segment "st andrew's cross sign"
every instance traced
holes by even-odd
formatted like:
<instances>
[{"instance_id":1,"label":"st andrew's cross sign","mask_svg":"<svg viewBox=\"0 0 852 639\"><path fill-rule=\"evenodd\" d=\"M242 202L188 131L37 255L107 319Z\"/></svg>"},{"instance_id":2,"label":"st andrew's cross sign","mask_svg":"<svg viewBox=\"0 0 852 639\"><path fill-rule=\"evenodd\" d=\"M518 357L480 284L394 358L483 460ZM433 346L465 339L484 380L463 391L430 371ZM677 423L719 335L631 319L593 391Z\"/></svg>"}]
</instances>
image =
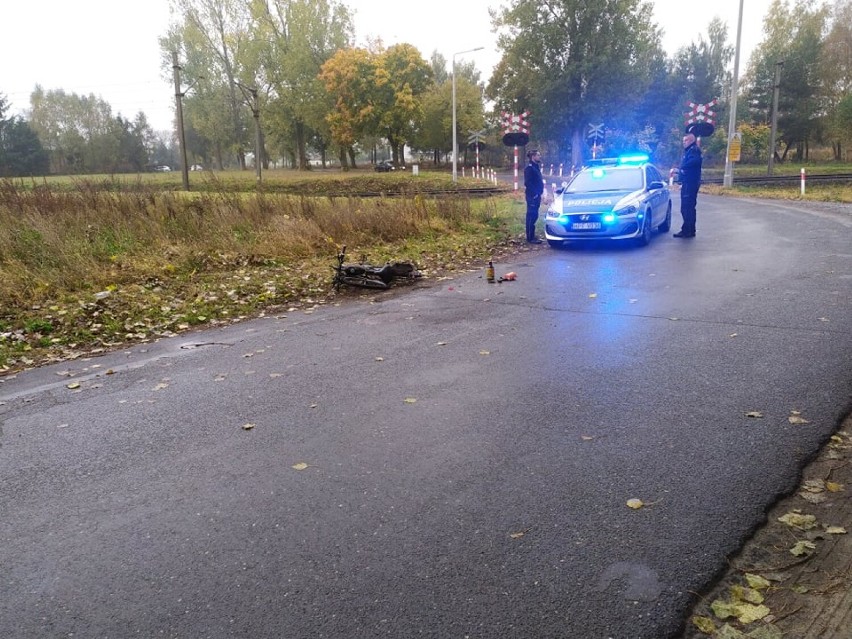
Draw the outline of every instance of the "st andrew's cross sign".
<instances>
[{"instance_id":1,"label":"st andrew's cross sign","mask_svg":"<svg viewBox=\"0 0 852 639\"><path fill-rule=\"evenodd\" d=\"M506 112L501 112L501 122L504 134L502 139L505 146L525 146L529 141L529 137L530 127L528 119L530 114L527 110L520 114L513 114Z\"/></svg>"},{"instance_id":2,"label":"st andrew's cross sign","mask_svg":"<svg viewBox=\"0 0 852 639\"><path fill-rule=\"evenodd\" d=\"M715 127L715 120L716 112L711 109L718 103L718 99L715 98L709 102L705 104L690 102L685 103L691 109L685 115L685 131L699 137L707 137L713 134Z\"/></svg>"}]
</instances>

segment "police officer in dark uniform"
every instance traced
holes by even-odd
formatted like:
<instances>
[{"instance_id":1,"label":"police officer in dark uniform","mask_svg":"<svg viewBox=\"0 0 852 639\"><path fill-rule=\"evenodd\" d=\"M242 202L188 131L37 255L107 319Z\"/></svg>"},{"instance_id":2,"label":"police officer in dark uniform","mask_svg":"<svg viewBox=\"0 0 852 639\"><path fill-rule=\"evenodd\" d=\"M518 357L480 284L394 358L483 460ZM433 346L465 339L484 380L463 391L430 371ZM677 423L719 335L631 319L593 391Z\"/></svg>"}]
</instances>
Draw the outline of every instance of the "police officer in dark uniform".
<instances>
[{"instance_id":1,"label":"police officer in dark uniform","mask_svg":"<svg viewBox=\"0 0 852 639\"><path fill-rule=\"evenodd\" d=\"M540 207L544 190L544 182L540 167L541 155L537 148L526 152L529 162L524 171L524 178L526 209L526 239L529 244L541 244L542 240L535 237L535 226L538 219Z\"/></svg>"},{"instance_id":2,"label":"police officer in dark uniform","mask_svg":"<svg viewBox=\"0 0 852 639\"><path fill-rule=\"evenodd\" d=\"M683 220L682 229L673 236L677 238L693 238L696 234L696 211L697 197L701 181L702 155L696 136L692 133L686 133L683 138L684 151L679 170L681 185L680 195L681 199L681 213Z\"/></svg>"}]
</instances>

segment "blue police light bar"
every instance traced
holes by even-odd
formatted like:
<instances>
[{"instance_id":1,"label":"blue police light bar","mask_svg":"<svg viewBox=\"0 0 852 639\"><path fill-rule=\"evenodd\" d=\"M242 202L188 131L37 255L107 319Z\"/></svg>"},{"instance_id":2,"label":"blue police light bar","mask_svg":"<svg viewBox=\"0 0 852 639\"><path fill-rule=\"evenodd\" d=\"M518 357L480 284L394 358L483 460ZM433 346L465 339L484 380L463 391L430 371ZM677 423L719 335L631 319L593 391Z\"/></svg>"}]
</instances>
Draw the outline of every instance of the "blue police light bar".
<instances>
[{"instance_id":1,"label":"blue police light bar","mask_svg":"<svg viewBox=\"0 0 852 639\"><path fill-rule=\"evenodd\" d=\"M618 165L631 164L640 164L649 161L649 156L646 154L634 154L628 155L619 156L618 161Z\"/></svg>"}]
</instances>

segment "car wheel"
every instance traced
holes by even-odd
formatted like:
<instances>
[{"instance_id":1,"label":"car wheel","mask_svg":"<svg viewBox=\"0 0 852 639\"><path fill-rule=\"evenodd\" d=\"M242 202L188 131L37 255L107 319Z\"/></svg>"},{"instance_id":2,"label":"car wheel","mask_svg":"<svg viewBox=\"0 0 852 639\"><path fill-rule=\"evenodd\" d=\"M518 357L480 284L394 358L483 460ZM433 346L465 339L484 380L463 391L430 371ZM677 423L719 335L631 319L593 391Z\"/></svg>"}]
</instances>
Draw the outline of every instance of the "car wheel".
<instances>
[{"instance_id":1,"label":"car wheel","mask_svg":"<svg viewBox=\"0 0 852 639\"><path fill-rule=\"evenodd\" d=\"M643 222L642 233L638 240L639 246L647 246L650 242L652 238L653 229L652 214L650 210L646 212Z\"/></svg>"},{"instance_id":2,"label":"car wheel","mask_svg":"<svg viewBox=\"0 0 852 639\"><path fill-rule=\"evenodd\" d=\"M550 247L555 248L560 248L564 246L563 242L559 240L550 240L548 239L547 241Z\"/></svg>"},{"instance_id":3,"label":"car wheel","mask_svg":"<svg viewBox=\"0 0 852 639\"><path fill-rule=\"evenodd\" d=\"M667 207L666 217L663 222L659 225L658 230L663 233L665 233L669 231L671 227L672 213L672 204L670 200Z\"/></svg>"}]
</instances>

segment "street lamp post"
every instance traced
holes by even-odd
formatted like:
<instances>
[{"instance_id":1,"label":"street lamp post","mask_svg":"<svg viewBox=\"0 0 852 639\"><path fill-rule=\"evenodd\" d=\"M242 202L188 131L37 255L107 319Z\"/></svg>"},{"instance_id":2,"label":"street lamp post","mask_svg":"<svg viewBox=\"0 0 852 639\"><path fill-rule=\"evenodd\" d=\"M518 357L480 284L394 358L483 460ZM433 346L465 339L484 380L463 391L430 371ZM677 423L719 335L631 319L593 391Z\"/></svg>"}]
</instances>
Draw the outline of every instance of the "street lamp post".
<instances>
[{"instance_id":1,"label":"street lamp post","mask_svg":"<svg viewBox=\"0 0 852 639\"><path fill-rule=\"evenodd\" d=\"M484 46L454 53L452 57L452 142L453 148L452 153L453 157L452 174L453 183L457 181L457 132L456 109L456 56L484 49Z\"/></svg>"},{"instance_id":2,"label":"street lamp post","mask_svg":"<svg viewBox=\"0 0 852 639\"><path fill-rule=\"evenodd\" d=\"M740 0L735 57L730 108L725 170L723 180L723 187L731 187L733 183L733 164L730 157L731 145L736 133L736 118L738 83L738 77L741 40L743 5L744 0Z\"/></svg>"}]
</instances>

